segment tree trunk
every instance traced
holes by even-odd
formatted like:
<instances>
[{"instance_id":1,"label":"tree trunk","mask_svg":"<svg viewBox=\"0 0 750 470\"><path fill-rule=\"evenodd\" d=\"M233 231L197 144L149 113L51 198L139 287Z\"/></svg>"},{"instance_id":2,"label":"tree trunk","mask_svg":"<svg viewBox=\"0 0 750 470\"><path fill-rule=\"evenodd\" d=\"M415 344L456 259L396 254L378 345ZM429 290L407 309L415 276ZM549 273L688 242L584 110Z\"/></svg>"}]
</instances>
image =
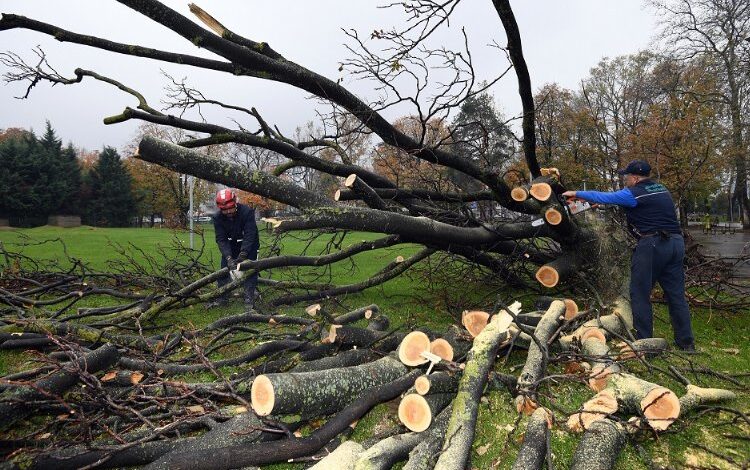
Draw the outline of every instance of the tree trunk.
<instances>
[{"instance_id":1,"label":"tree trunk","mask_svg":"<svg viewBox=\"0 0 750 470\"><path fill-rule=\"evenodd\" d=\"M450 419L445 435L442 452L435 466L435 470L444 470L464 468L468 460L473 440L480 398L483 393L488 375L494 364L497 352L503 342L510 340L511 336L508 329L511 319L507 312L502 312L493 316L489 323L484 329L474 340L473 346L467 355L466 366L459 385L459 390L453 404Z\"/></svg>"},{"instance_id":2,"label":"tree trunk","mask_svg":"<svg viewBox=\"0 0 750 470\"><path fill-rule=\"evenodd\" d=\"M363 390L395 380L409 372L405 366L391 357L387 356L377 361L357 366L311 372L260 375L253 382L251 390L252 407L260 416L273 415L298 414L308 417L318 417L333 413L344 407L358 396Z\"/></svg>"},{"instance_id":3,"label":"tree trunk","mask_svg":"<svg viewBox=\"0 0 750 470\"><path fill-rule=\"evenodd\" d=\"M551 425L551 417L549 413L546 409L540 407L535 410L528 422L523 442L511 470L541 470L546 459L546 455L549 432Z\"/></svg>"}]
</instances>

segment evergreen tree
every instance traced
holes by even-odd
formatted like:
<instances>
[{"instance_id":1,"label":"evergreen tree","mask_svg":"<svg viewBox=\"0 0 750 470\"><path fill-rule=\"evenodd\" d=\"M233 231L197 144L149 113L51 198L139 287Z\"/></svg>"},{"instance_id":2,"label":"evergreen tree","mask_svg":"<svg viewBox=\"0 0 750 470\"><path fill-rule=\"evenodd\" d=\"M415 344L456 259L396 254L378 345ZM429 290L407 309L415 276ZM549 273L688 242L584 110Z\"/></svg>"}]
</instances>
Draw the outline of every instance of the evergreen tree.
<instances>
[{"instance_id":1,"label":"evergreen tree","mask_svg":"<svg viewBox=\"0 0 750 470\"><path fill-rule=\"evenodd\" d=\"M135 203L132 193L131 177L123 165L118 153L114 148L105 146L95 166L87 175L86 184L91 195L85 211L87 223L93 225L119 227L128 226L131 218L135 213Z\"/></svg>"},{"instance_id":2,"label":"evergreen tree","mask_svg":"<svg viewBox=\"0 0 750 470\"><path fill-rule=\"evenodd\" d=\"M46 176L42 175L43 169L43 152L38 141L32 132L24 132L23 134L15 135L0 141L0 197L0 216L15 219L14 225L43 224L43 221L25 222L25 219L37 217L46 220L46 215L42 214L46 202L44 188L46 181Z\"/></svg>"},{"instance_id":3,"label":"evergreen tree","mask_svg":"<svg viewBox=\"0 0 750 470\"><path fill-rule=\"evenodd\" d=\"M513 136L500 114L495 108L493 95L487 93L469 96L463 103L458 114L452 124L453 151L484 168L499 172L510 160L514 152ZM465 174L452 170L449 176L454 183L465 190L474 191L481 188L474 178L468 178Z\"/></svg>"},{"instance_id":4,"label":"evergreen tree","mask_svg":"<svg viewBox=\"0 0 750 470\"><path fill-rule=\"evenodd\" d=\"M81 187L81 174L75 151L71 143L63 149L61 140L56 134L49 121L47 121L44 135L39 139L40 153L39 158L42 164L39 179L42 211L45 215L58 214L77 214L78 200Z\"/></svg>"}]
</instances>

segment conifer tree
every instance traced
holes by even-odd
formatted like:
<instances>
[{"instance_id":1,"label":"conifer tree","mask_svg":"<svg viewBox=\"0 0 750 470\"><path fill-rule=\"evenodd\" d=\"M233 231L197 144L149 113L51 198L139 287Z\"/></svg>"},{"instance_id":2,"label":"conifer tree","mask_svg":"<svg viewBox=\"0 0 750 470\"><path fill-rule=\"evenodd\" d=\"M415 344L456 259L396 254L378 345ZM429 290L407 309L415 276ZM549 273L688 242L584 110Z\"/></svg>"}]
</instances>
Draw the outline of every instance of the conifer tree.
<instances>
[{"instance_id":1,"label":"conifer tree","mask_svg":"<svg viewBox=\"0 0 750 470\"><path fill-rule=\"evenodd\" d=\"M112 147L105 146L95 166L87 175L87 184L90 195L85 208L85 222L92 225L118 227L128 226L131 218L135 213L135 203L132 192L131 177L125 168L116 149Z\"/></svg>"}]
</instances>

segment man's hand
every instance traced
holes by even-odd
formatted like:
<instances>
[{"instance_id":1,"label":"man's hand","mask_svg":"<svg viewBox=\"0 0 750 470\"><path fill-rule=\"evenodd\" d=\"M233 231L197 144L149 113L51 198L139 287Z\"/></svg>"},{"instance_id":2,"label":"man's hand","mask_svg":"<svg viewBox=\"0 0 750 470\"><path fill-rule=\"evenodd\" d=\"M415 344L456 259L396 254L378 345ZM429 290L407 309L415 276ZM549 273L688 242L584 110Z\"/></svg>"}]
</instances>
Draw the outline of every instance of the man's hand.
<instances>
[{"instance_id":1,"label":"man's hand","mask_svg":"<svg viewBox=\"0 0 750 470\"><path fill-rule=\"evenodd\" d=\"M248 259L248 255L247 252L241 250L237 259L237 263L240 263Z\"/></svg>"},{"instance_id":2,"label":"man's hand","mask_svg":"<svg viewBox=\"0 0 750 470\"><path fill-rule=\"evenodd\" d=\"M236 270L238 265L237 261L233 258L227 255L226 260L227 266L230 272Z\"/></svg>"},{"instance_id":3,"label":"man's hand","mask_svg":"<svg viewBox=\"0 0 750 470\"><path fill-rule=\"evenodd\" d=\"M575 191L566 191L562 193L562 196L567 197L576 197L577 192Z\"/></svg>"}]
</instances>

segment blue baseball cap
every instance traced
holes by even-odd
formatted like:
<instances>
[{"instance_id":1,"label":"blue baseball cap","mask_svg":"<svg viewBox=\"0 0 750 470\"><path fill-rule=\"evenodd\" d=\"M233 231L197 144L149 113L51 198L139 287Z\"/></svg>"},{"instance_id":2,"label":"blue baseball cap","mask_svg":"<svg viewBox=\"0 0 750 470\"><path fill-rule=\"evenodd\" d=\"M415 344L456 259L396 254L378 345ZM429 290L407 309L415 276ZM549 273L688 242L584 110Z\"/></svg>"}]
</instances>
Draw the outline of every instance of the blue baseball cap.
<instances>
[{"instance_id":1,"label":"blue baseball cap","mask_svg":"<svg viewBox=\"0 0 750 470\"><path fill-rule=\"evenodd\" d=\"M651 167L649 163L643 160L634 160L629 163L626 168L618 171L618 174L621 175L630 174L642 176L649 176L651 171Z\"/></svg>"}]
</instances>

